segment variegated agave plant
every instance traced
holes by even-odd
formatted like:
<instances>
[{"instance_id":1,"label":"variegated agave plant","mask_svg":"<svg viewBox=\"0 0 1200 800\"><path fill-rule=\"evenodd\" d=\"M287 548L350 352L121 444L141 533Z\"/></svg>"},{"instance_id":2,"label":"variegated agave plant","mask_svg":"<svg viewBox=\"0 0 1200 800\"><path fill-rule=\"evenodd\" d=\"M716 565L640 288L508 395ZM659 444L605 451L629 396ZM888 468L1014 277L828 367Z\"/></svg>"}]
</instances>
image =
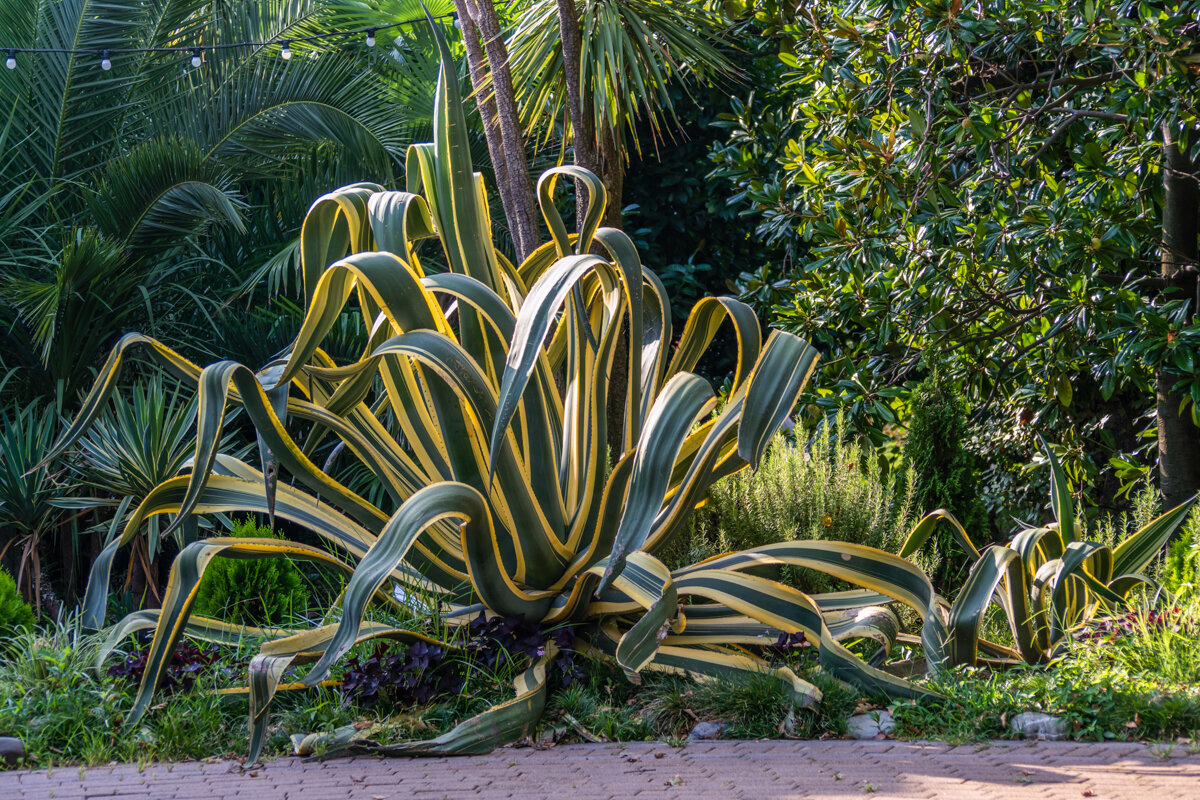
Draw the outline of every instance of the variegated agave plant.
<instances>
[{"instance_id":1,"label":"variegated agave plant","mask_svg":"<svg viewBox=\"0 0 1200 800\"><path fill-rule=\"evenodd\" d=\"M256 631L266 639L250 673L251 756L261 752L270 700L289 665L315 662L301 683L315 685L354 643L381 636L413 641L419 635L363 619L369 602L398 603L397 596L436 596L444 623L466 622L480 610L554 624L580 623L585 645L612 654L633 682L644 669L716 676L768 669L803 702L817 701L821 693L786 668L774 668L743 646L769 644L781 633L802 634L817 647L828 670L866 687L906 696L921 691L861 660L838 641L850 635L893 640L897 618L877 604L900 600L922 613L929 652L939 649L944 633L929 580L907 561L869 548L823 542L789 542L726 555L672 573L656 556L715 480L756 463L790 411L819 357L809 343L776 331L763 344L753 309L727 297L697 302L672 354L671 310L663 286L640 262L631 240L619 230L598 228L606 192L592 174L565 166L543 174L537 192L553 239L515 267L493 247L483 182L470 163L458 88L444 43L433 142L410 149L406 193L368 184L350 186L318 199L305 218L301 246L307 316L287 355L257 371L227 360L201 368L156 341L133 333L120 340L58 450L78 438L108 398L127 349L143 344L169 371L198 388L198 442L190 472L161 483L137 508L94 565L84 606L88 623L101 625L112 557L155 515L172 514L171 530L201 515L237 511L270 512L323 538L334 551L279 540L212 538L192 542L175 559L161 610L136 612L112 629L111 643L142 627L156 630L132 717L144 714L180 635L223 640L244 632L189 613L199 580L211 558L290 557L324 563L349 575L338 623L303 631ZM524 735L545 705L547 654L518 678L515 698L463 723L438 739L390 747L402 753L475 753ZM315 448L337 440L384 484L389 504L379 508L329 476L313 462ZM730 394L718 413L710 385L691 372L725 318L733 324L739 355ZM814 598L747 570L782 563L816 569L867 588ZM355 363L337 364L321 349L322 339L352 299L370 331L369 345ZM265 470L216 452L229 403L239 404L258 430ZM569 235L551 200L560 177L585 183L591 201L579 236ZM606 412L614 353L628 335L628 376L621 436L608 435ZM427 274L417 257L421 243L440 245L450 271Z\"/></svg>"},{"instance_id":2,"label":"variegated agave plant","mask_svg":"<svg viewBox=\"0 0 1200 800\"><path fill-rule=\"evenodd\" d=\"M1154 588L1154 583L1144 572L1189 514L1196 496L1159 516L1112 547L1084 539L1067 478L1053 450L1043 442L1051 473L1051 506L1056 520L1042 527L1026 526L1006 544L998 544L979 551L957 519L944 509L928 514L914 528L900 550L901 557L918 552L938 524L949 524L957 541L975 562L967 579L945 616L949 635L942 654L944 666L987 664L998 667L1014 663L1044 664L1067 646L1073 633L1100 615L1116 613L1129 606L1138 587ZM985 613L993 603L1003 611L1015 644L1015 649L982 639L980 631Z\"/></svg>"}]
</instances>

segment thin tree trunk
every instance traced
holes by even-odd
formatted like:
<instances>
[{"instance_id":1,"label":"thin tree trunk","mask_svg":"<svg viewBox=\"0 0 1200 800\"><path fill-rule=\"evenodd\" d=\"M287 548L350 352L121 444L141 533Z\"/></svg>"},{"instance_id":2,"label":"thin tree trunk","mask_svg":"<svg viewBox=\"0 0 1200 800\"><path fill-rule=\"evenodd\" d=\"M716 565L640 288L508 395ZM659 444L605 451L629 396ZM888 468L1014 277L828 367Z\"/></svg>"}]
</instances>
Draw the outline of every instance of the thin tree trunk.
<instances>
[{"instance_id":1,"label":"thin tree trunk","mask_svg":"<svg viewBox=\"0 0 1200 800\"><path fill-rule=\"evenodd\" d=\"M504 214L516 242L515 226L516 212L513 207L512 196L508 188L509 179L503 144L503 137L494 100L488 89L488 66L479 36L479 30L470 15L464 12L465 8L461 0L457 0L456 5L459 9L459 16L471 82L484 127L485 138L489 152Z\"/></svg>"},{"instance_id":2,"label":"thin tree trunk","mask_svg":"<svg viewBox=\"0 0 1200 800\"><path fill-rule=\"evenodd\" d=\"M609 195L609 202L605 212L602 224L611 227L622 228L623 188L625 165L625 156L618 139L621 133L611 125L605 124L599 132L600 152L599 156L601 175Z\"/></svg>"},{"instance_id":3,"label":"thin tree trunk","mask_svg":"<svg viewBox=\"0 0 1200 800\"><path fill-rule=\"evenodd\" d=\"M501 137L501 148L507 184L500 189L508 192L512 212L508 219L519 259L523 261L537 246L539 238L537 204L526 161L525 140L521 128L508 54L495 8L490 2L477 0L454 0L460 16L468 16L477 28L490 70L490 83L488 87L474 86L477 98L485 97L490 87L489 103L493 101Z\"/></svg>"},{"instance_id":4,"label":"thin tree trunk","mask_svg":"<svg viewBox=\"0 0 1200 800\"><path fill-rule=\"evenodd\" d=\"M584 104L581 70L582 60L582 45L579 16L573 0L557 0L560 35L563 53L563 71L569 118L571 126L571 139L575 165L600 175L595 143L596 137L595 125L590 103ZM577 184L576 204L577 218L577 229L581 226L588 200L586 189Z\"/></svg>"},{"instance_id":5,"label":"thin tree trunk","mask_svg":"<svg viewBox=\"0 0 1200 800\"><path fill-rule=\"evenodd\" d=\"M1197 165L1187 155L1187 142L1182 149L1169 130L1164 130L1164 202L1162 238L1161 273L1165 284L1192 302L1192 315L1197 309L1197 265L1200 261L1198 250L1198 225L1200 221L1200 185L1197 180ZM1183 395L1172 388L1173 380L1160 370L1157 379L1157 404L1160 488L1168 508L1175 507L1200 489L1200 428L1193 424L1189 410L1179 413Z\"/></svg>"}]
</instances>

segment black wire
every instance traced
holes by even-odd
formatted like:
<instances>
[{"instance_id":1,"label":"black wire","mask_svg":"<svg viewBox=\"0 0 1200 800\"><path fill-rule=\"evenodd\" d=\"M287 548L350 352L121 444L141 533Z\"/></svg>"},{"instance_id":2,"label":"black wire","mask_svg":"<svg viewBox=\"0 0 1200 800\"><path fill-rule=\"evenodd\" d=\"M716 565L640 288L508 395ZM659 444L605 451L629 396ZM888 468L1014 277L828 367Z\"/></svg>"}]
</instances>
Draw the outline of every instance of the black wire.
<instances>
[{"instance_id":1,"label":"black wire","mask_svg":"<svg viewBox=\"0 0 1200 800\"><path fill-rule=\"evenodd\" d=\"M0 46L0 51L5 51L9 54L24 53L36 54L43 53L82 55L106 52L110 55L138 53L193 53L198 50L205 51L212 51L243 48L261 48L276 44L314 41L341 36L350 36L410 25L426 21L424 17L391 23L375 25L353 30L328 32L260 42L244 42L213 44L209 45L148 48L108 48L103 51L99 49L27 48L10 48ZM432 17L435 20L450 18L457 18L457 13L452 12Z\"/></svg>"}]
</instances>

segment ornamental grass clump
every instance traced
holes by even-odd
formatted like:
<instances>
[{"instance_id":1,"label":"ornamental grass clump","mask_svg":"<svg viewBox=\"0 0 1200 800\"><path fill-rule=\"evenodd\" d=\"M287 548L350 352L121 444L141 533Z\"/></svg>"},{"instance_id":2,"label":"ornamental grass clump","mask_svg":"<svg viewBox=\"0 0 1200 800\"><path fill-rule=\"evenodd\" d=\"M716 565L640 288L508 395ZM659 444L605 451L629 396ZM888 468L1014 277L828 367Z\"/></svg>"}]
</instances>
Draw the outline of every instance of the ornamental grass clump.
<instances>
[{"instance_id":1,"label":"ornamental grass clump","mask_svg":"<svg viewBox=\"0 0 1200 800\"><path fill-rule=\"evenodd\" d=\"M200 515L254 512L276 516L322 540L324 547L266 538L208 538L191 543L174 559L161 609L135 612L110 630L110 646L137 630L155 629L131 723L147 711L181 635L227 641L259 636L264 643L248 669L252 759L266 739L268 705L287 669L310 663L293 688L319 685L354 644L378 638L455 649L455 636L439 638L412 630L414 613L430 617L425 630L447 631L479 617L520 617L546 630L572 624L576 648L610 655L634 684L646 669L706 676L768 674L800 704L814 704L822 693L785 666L773 666L745 647L800 632L817 648L825 669L870 690L912 697L924 691L862 661L838 640L869 635L889 643L896 633L896 616L877 604L900 600L924 615L926 647L935 655L943 637L931 586L922 573L901 558L855 544L795 541L761 546L670 571L657 556L715 481L759 462L818 361L817 351L797 336L773 331L764 344L754 310L730 298L703 298L692 309L674 352L669 299L624 232L599 226L607 196L594 175L571 166L549 170L538 183L538 196L552 239L514 266L493 246L483 179L473 171L454 64L440 39L442 58L432 143L412 146L407 159L407 192L356 183L316 200L304 221L300 245L305 301L304 323L288 350L258 370L227 360L200 367L152 338L130 333L117 344L81 412L57 444L60 451L81 435L111 392L127 350L142 345L171 372L198 389L196 450L187 471L153 488L93 565L85 602L85 619L99 627L112 559L154 515L173 515L162 536ZM338 611L307 629L252 630L192 614L199 582L214 558L285 558L316 562L349 577ZM558 649L549 641L515 680L515 695L430 741L387 745L381 753L480 753L528 734L546 704L548 668ZM739 355L728 398L717 415L714 392L693 370L724 320L732 323ZM815 569L869 589L813 597L747 571L754 567L788 564ZM379 505L341 484L317 465L331 445L360 462L385 488ZM361 315L370 339L357 361L338 364L321 345L348 304ZM229 404L241 406L261 441L258 467L218 452ZM586 186L589 202L578 235L569 234L554 205L554 188L563 177ZM610 374L619 347L627 351L620 431L608 430ZM421 250L436 245L449 271L433 273L422 267ZM366 618L371 604L393 609L406 625Z\"/></svg>"}]
</instances>

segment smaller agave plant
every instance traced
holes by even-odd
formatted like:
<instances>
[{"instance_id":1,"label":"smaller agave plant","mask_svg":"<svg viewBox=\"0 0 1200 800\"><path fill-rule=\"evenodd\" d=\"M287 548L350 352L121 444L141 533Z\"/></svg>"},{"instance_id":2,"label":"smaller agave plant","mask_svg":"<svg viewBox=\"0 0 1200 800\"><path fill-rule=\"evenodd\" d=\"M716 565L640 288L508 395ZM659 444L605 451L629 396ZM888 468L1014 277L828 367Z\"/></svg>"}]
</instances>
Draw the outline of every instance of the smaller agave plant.
<instances>
[{"instance_id":1,"label":"smaller agave plant","mask_svg":"<svg viewBox=\"0 0 1200 800\"><path fill-rule=\"evenodd\" d=\"M157 341L131 333L118 343L56 453L82 436L113 390L126 350L139 345L198 393L195 454L180 474L151 489L94 563L83 608L87 624L101 626L112 559L154 516L170 515L163 536L201 516L237 512L270 513L322 539L326 548L273 539L215 537L192 542L174 560L161 609L135 612L110 629L109 649L136 630L155 630L131 722L148 710L181 636L221 641L257 635L264 643L249 667L251 758L257 758L265 738L268 705L288 668L313 664L294 687L317 685L355 644L377 638L452 648L456 645L366 617L373 602L412 616L417 597L442 631L484 617L520 617L545 629L573 625L578 647L612 655L633 683L648 669L711 677L763 672L775 676L804 705L820 700L819 689L754 653L785 635L806 637L830 672L873 691L913 697L924 691L857 657L841 642L849 637L878 639L884 657L899 628L895 614L880 605L899 600L925 616L922 638L935 659L945 633L929 580L908 561L871 548L827 542L788 542L732 553L672 572L657 556L719 478L756 464L789 414L819 355L798 336L773 331L764 345L754 310L731 298L704 298L694 306L673 353L670 301L624 232L599 227L605 189L589 172L564 166L544 174L537 191L552 239L516 267L493 246L482 178L472 169L455 69L441 36L442 65L435 108L435 142L410 148L404 193L368 183L347 187L316 200L300 234L306 313L296 340L278 359L257 370L226 360L202 368ZM248 630L191 613L200 579L212 558L277 558L317 561L350 577L338 607L311 629ZM387 746L386 753L479 753L527 734L545 706L552 641L516 680L515 696L432 740ZM730 394L718 411L712 387L691 371L725 320L732 322L739 354ZM750 571L783 563L814 569L865 588L813 597ZM218 451L229 403L241 405L260 439L260 468ZM360 313L370 341L357 361L338 364L321 345L346 307ZM377 506L316 465L335 445L375 477L385 489ZM578 236L569 233L554 207L554 187L562 176L585 184L591 201ZM606 430L614 356L624 339L628 356L620 435ZM436 244L444 271L426 270L417 251Z\"/></svg>"},{"instance_id":2,"label":"smaller agave plant","mask_svg":"<svg viewBox=\"0 0 1200 800\"><path fill-rule=\"evenodd\" d=\"M1132 592L1139 587L1154 587L1154 582L1143 572L1186 518L1196 498L1192 498L1155 519L1113 547L1081 538L1082 527L1077 518L1069 482L1053 450L1043 442L1051 473L1051 506L1056 520L1042 527L1025 526L1007 544L990 546L980 553L954 515L942 509L925 516L915 527L899 552L906 558L922 547L938 524L951 524L956 539L975 562L946 617L945 666L1019 663L1044 664L1056 655L1078 630L1101 614L1117 614L1130 605ZM1015 649L981 639L979 633L985 612L994 603L1004 611L1015 643Z\"/></svg>"}]
</instances>

